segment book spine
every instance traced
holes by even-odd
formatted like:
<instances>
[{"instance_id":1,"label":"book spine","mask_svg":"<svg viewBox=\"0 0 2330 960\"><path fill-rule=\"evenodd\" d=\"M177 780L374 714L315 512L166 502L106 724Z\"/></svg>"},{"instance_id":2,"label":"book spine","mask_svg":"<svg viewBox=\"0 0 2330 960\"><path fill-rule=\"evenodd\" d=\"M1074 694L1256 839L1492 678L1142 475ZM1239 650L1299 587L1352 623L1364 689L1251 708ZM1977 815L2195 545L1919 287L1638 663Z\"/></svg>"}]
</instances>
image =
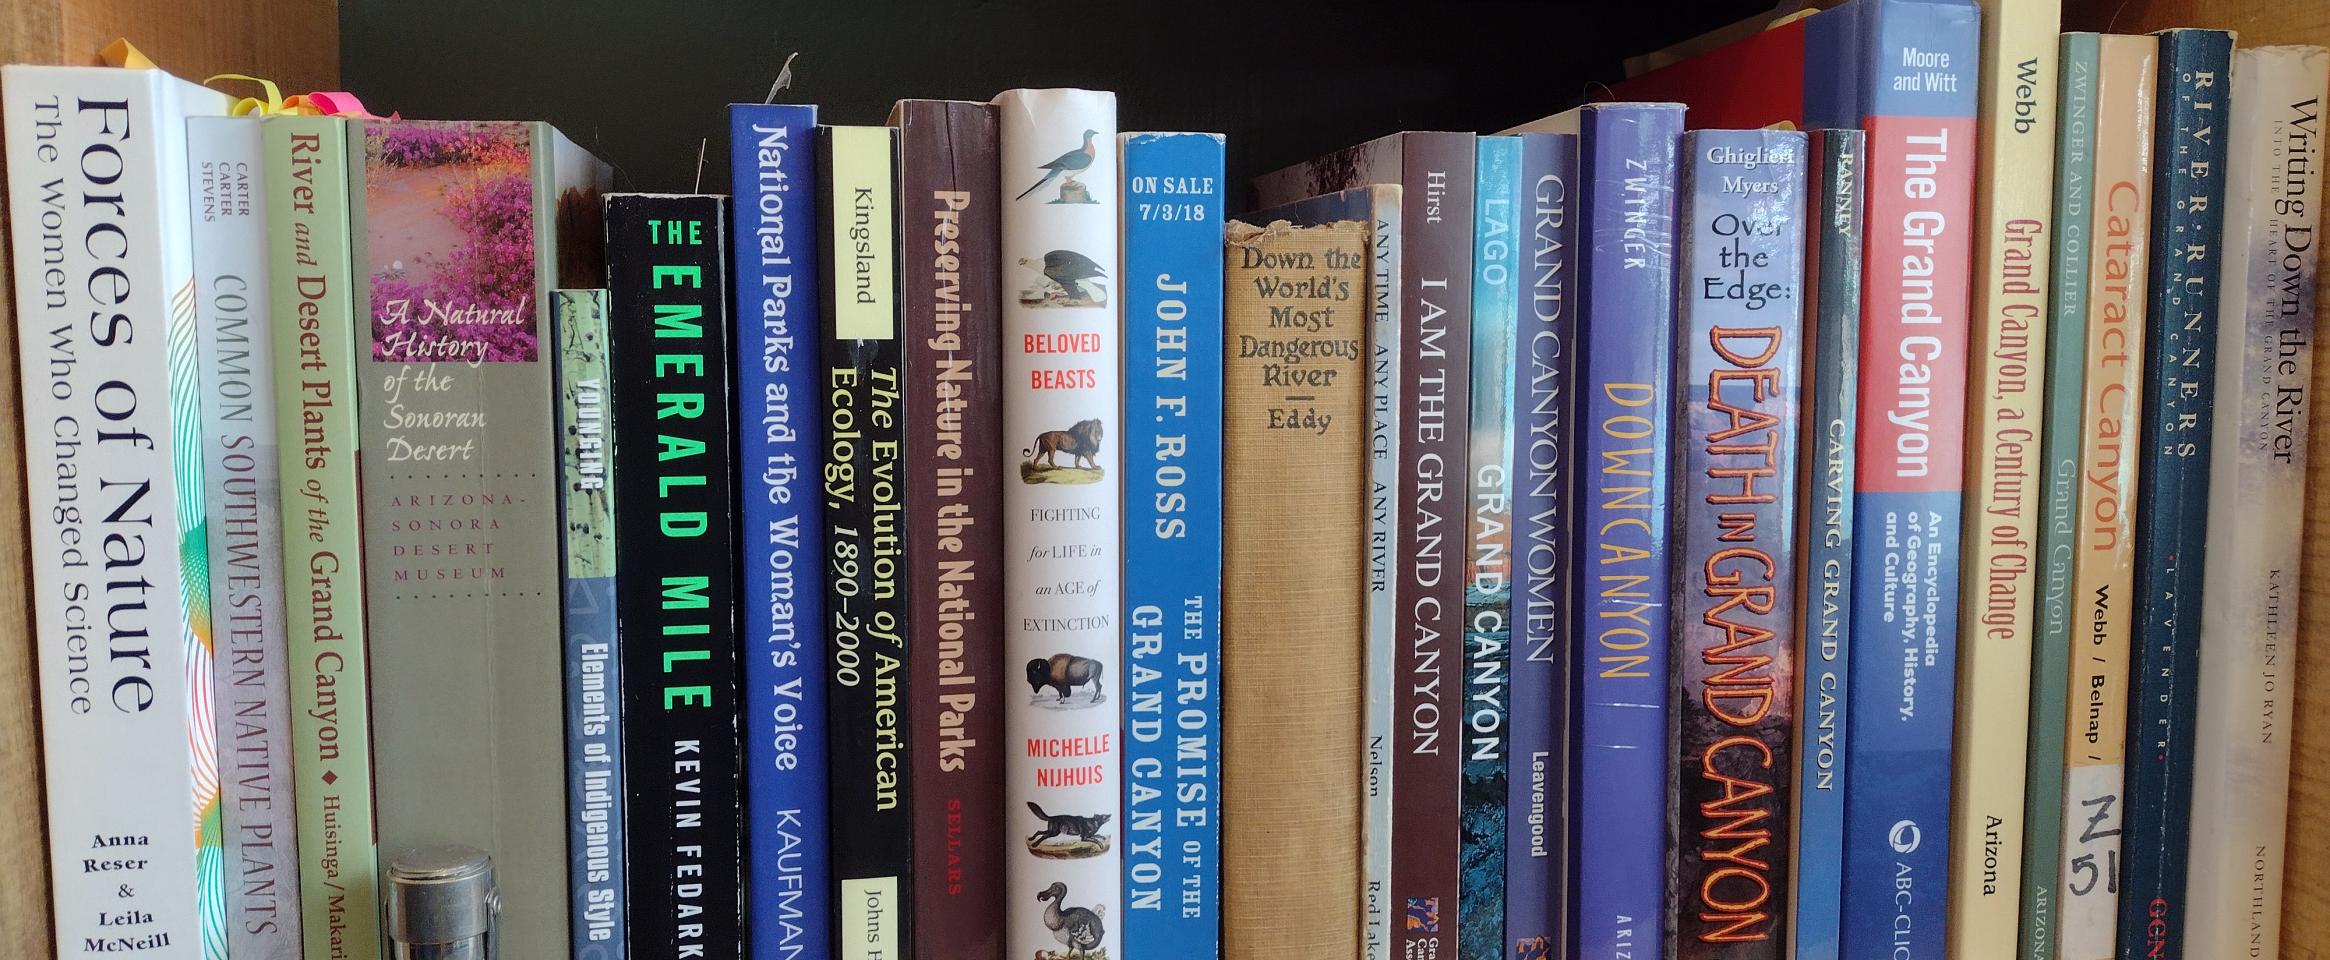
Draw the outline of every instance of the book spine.
<instances>
[{"instance_id":1,"label":"book spine","mask_svg":"<svg viewBox=\"0 0 2330 960\"><path fill-rule=\"evenodd\" d=\"M1507 807L1505 940L1513 960L1550 956L1565 940L1570 765L1568 624L1571 608L1572 502L1569 489L1575 454L1572 440L1575 402L1577 138L1571 134L1529 134L1521 137L1520 184L1530 234L1516 239L1527 253L1516 282L1526 281L1527 302L1517 310L1512 391L1512 591L1507 617L1515 634L1510 671Z\"/></svg>"},{"instance_id":2,"label":"book spine","mask_svg":"<svg viewBox=\"0 0 2330 960\"><path fill-rule=\"evenodd\" d=\"M2026 766L2022 751L2028 740L2040 479L2033 466L2042 440L2040 397L2045 347L2060 0L1983 0L1974 217L1976 275L1971 320L1968 438L1959 683L1950 860L1948 955L1952 960L2001 960L2012 955L2017 930Z\"/></svg>"},{"instance_id":3,"label":"book spine","mask_svg":"<svg viewBox=\"0 0 2330 960\"><path fill-rule=\"evenodd\" d=\"M2322 192L2322 106L2330 80L2330 52L2316 46L2238 49L2233 58L2225 216L2209 503L2208 563L2202 619L2194 785L2190 873L2181 955L2191 957L2279 957L2291 755L2286 725L2304 540L2295 510L2305 501L2311 352L2316 317L2317 233Z\"/></svg>"},{"instance_id":4,"label":"book spine","mask_svg":"<svg viewBox=\"0 0 2330 960\"><path fill-rule=\"evenodd\" d=\"M560 487L558 502L562 540L562 565L570 923L572 960L623 960L625 953L622 758L619 725L620 662L617 646L616 579L610 461L614 440L609 422L607 301L604 290L557 290L552 300L556 342Z\"/></svg>"},{"instance_id":5,"label":"book spine","mask_svg":"<svg viewBox=\"0 0 2330 960\"><path fill-rule=\"evenodd\" d=\"M276 443L274 350L267 333L269 275L262 125L255 119L196 117L187 122L199 361L204 375L202 432L209 555L214 559L208 600L214 615L213 644L223 664L214 677L217 742L223 745L220 772L228 950L258 960L298 960L302 945L296 881L299 867L292 790L290 715L279 471Z\"/></svg>"},{"instance_id":6,"label":"book spine","mask_svg":"<svg viewBox=\"0 0 2330 960\"><path fill-rule=\"evenodd\" d=\"M1216 134L1125 134L1120 143L1123 191L1125 449L1138 461L1125 476L1125 606L1128 675L1125 711L1126 945L1133 959L1212 960L1220 951L1218 774L1220 706L1215 668L1221 660L1220 599L1222 584L1222 328L1224 139Z\"/></svg>"},{"instance_id":7,"label":"book spine","mask_svg":"<svg viewBox=\"0 0 2330 960\"><path fill-rule=\"evenodd\" d=\"M1509 617L1513 571L1511 455L1512 447L1514 341L1518 326L1518 280L1521 245L1517 234L1521 143L1514 137L1482 137L1476 145L1472 293L1468 466L1466 473L1468 548L1465 557L1464 685L1460 841L1459 956L1468 960L1499 960L1504 951L1508 756L1507 703L1512 635Z\"/></svg>"},{"instance_id":8,"label":"book spine","mask_svg":"<svg viewBox=\"0 0 2330 960\"><path fill-rule=\"evenodd\" d=\"M1370 261L1368 212L1363 206L1267 225L1227 224L1223 323L1224 461L1222 524L1245 535L1230 539L1222 587L1224 677L1304 677L1305 696L1289 697L1269 682L1223 685L1225 791L1222 795L1222 954L1232 960L1264 960L1300 943L1308 956L1353 957L1362 942L1360 852L1348 842L1361 828L1361 709L1368 668L1350 652L1364 630L1361 506L1355 496L1367 483L1364 367ZM1324 205L1374 196L1376 206L1399 203L1397 187L1375 187L1310 201Z\"/></svg>"},{"instance_id":9,"label":"book spine","mask_svg":"<svg viewBox=\"0 0 2330 960\"><path fill-rule=\"evenodd\" d=\"M2051 277L2046 334L2040 463L2043 515L2037 538L2040 603L2036 611L2031 681L2017 957L2021 960L2054 960L2058 935L2059 887L2064 821L2067 698L2070 692L2073 579L2079 499L2080 406L2085 377L2090 230L2094 192L2098 36L2092 33L2066 33L2061 38Z\"/></svg>"},{"instance_id":10,"label":"book spine","mask_svg":"<svg viewBox=\"0 0 2330 960\"><path fill-rule=\"evenodd\" d=\"M272 117L265 120L272 315L276 316L276 408L286 570L303 571L308 603L287 603L294 672L291 702L303 931L310 960L366 960L378 953L378 854L375 827L364 536L358 469L357 359L362 335L357 324L349 218L347 122L332 118Z\"/></svg>"},{"instance_id":11,"label":"book spine","mask_svg":"<svg viewBox=\"0 0 2330 960\"><path fill-rule=\"evenodd\" d=\"M1875 361L1865 368L1860 397L1852 638L1869 655L1853 659L1852 736L1846 745L1847 783L1884 783L1885 789L1847 790L1842 953L1850 958L1883 954L1902 960L1937 960L1943 955L1958 608L1965 381L1971 254L1978 10L1969 3L1866 0L1860 13L1860 55L1867 58L1859 125L1867 132L1868 205L1862 348Z\"/></svg>"},{"instance_id":12,"label":"book spine","mask_svg":"<svg viewBox=\"0 0 2330 960\"><path fill-rule=\"evenodd\" d=\"M822 461L828 643L827 725L836 938L850 949L888 957L905 951L911 932L912 785L905 724L910 713L908 599L901 568L905 550L902 455L907 427L900 381L902 360L897 307L894 131L883 127L822 127L819 131L819 214L825 225L822 360L826 443Z\"/></svg>"},{"instance_id":13,"label":"book spine","mask_svg":"<svg viewBox=\"0 0 2330 960\"><path fill-rule=\"evenodd\" d=\"M1798 469L1797 620L1797 779L1794 791L1794 886L1788 930L1791 956L1804 960L1837 960L1840 954L1845 792L1843 756L1849 728L1850 624L1854 480L1864 219L1865 133L1831 128L1813 133L1807 145L1808 207L1805 261L1811 273L1803 311L1804 355L1812 359L1803 374L1802 433Z\"/></svg>"},{"instance_id":14,"label":"book spine","mask_svg":"<svg viewBox=\"0 0 2330 960\"><path fill-rule=\"evenodd\" d=\"M1018 957L1044 952L1121 954L1122 885L1120 728L1116 695L1122 673L1121 500L1116 473L1123 468L1119 378L1118 177L1114 95L1079 90L1014 90L997 97L1001 187L1014 195L1001 210L1000 233L1008 280L1003 316L1002 461L1014 475L1004 481L1006 663L1023 664L1028 692L1006 702L1005 834L1027 830L1023 841L1006 842L1005 956Z\"/></svg>"},{"instance_id":15,"label":"book spine","mask_svg":"<svg viewBox=\"0 0 2330 960\"><path fill-rule=\"evenodd\" d=\"M606 198L612 427L616 435L656 440L617 445L613 467L616 543L626 562L617 583L624 770L627 939L633 956L741 957L737 634L730 399L726 197L624 194Z\"/></svg>"},{"instance_id":16,"label":"book spine","mask_svg":"<svg viewBox=\"0 0 2330 960\"><path fill-rule=\"evenodd\" d=\"M1582 289L1585 306L1578 338L1581 403L1578 497L1578 538L1575 617L1578 692L1572 700L1579 747L1573 807L1573 932L1580 957L1662 956L1665 895L1666 804L1645 801L1667 791L1669 527L1666 505L1675 334L1674 231L1682 109L1671 105L1616 105L1586 109L1580 131L1581 181L1585 188Z\"/></svg>"},{"instance_id":17,"label":"book spine","mask_svg":"<svg viewBox=\"0 0 2330 960\"><path fill-rule=\"evenodd\" d=\"M1403 379L1402 370L1404 271L1404 210L1400 195L1373 206L1367 302L1368 384L1367 511L1363 732L1362 949L1365 960L1391 960L1395 918L1392 901L1395 723L1394 714L1402 633L1398 597L1405 571L1400 552L1401 515L1397 507L1405 465L1401 447Z\"/></svg>"},{"instance_id":18,"label":"book spine","mask_svg":"<svg viewBox=\"0 0 2330 960\"><path fill-rule=\"evenodd\" d=\"M910 651L913 846L924 864L944 864L912 874L914 955L929 960L1001 960L1004 841L995 832L1003 822L1003 750L1002 474L991 454L1002 442L996 410L1000 394L996 143L993 108L979 103L905 101L893 118L900 140L899 192L908 518L908 566L911 605L909 635L925 640Z\"/></svg>"},{"instance_id":19,"label":"book spine","mask_svg":"<svg viewBox=\"0 0 2330 960\"><path fill-rule=\"evenodd\" d=\"M2123 960L2182 955L2195 748L2208 500L2223 216L2234 37L2224 30L2172 30L2161 33L2154 146L2154 197L2151 248L2175 253L2151 258L2143 372L2145 404L2139 431L2135 601L2137 624L2132 644L2126 815L2118 948Z\"/></svg>"},{"instance_id":20,"label":"book spine","mask_svg":"<svg viewBox=\"0 0 2330 960\"><path fill-rule=\"evenodd\" d=\"M200 417L189 377L195 373L192 309L198 287L190 242L185 115L224 112L183 101L173 79L153 73L10 66L5 73L5 122L15 250L21 384L25 431L33 627L39 653L56 952L62 957L218 958L226 945L207 592Z\"/></svg>"},{"instance_id":21,"label":"book spine","mask_svg":"<svg viewBox=\"0 0 2330 960\"><path fill-rule=\"evenodd\" d=\"M1399 492L1399 634L1394 676L1395 755L1392 780L1412 787L1399 793L1393 811L1392 897L1404 919L1395 920L1402 956L1456 956L1458 931L1463 706L1461 699L1468 485L1457 474L1469 460L1468 437L1460 419L1469 409L1469 354L1474 148L1470 135L1406 134L1400 137L1406 284L1401 291L1405 338L1401 342L1402 471Z\"/></svg>"},{"instance_id":22,"label":"book spine","mask_svg":"<svg viewBox=\"0 0 2330 960\"><path fill-rule=\"evenodd\" d=\"M744 578L739 584L740 630L749 643L742 656L745 792L748 956L756 960L822 955L832 949L826 744L823 524L818 488L823 433L817 320L821 305L813 106L740 105L730 107L731 171L738 202L734 209L737 480Z\"/></svg>"},{"instance_id":23,"label":"book spine","mask_svg":"<svg viewBox=\"0 0 2330 960\"><path fill-rule=\"evenodd\" d=\"M492 851L499 895L534 909L510 911L496 926L501 949L524 954L556 952L571 942L565 824L550 812L566 802L562 694L560 607L554 381L548 311L558 202L548 128L521 122L363 121L347 127L352 304L359 318L357 400L368 625L374 701L396 706L373 714L376 815L381 846L392 854L432 844L458 843Z\"/></svg>"},{"instance_id":24,"label":"book spine","mask_svg":"<svg viewBox=\"0 0 2330 960\"><path fill-rule=\"evenodd\" d=\"M1677 230L1681 286L1675 347L1673 525L1678 560L1673 572L1674 702L1670 804L1673 869L1667 928L1676 958L1782 957L1789 876L1788 802L1795 759L1792 725L1795 662L1786 635L1794 618L1796 442L1787 420L1798 411L1801 372L1806 140L1799 132L1698 130L1681 140L1683 209Z\"/></svg>"},{"instance_id":25,"label":"book spine","mask_svg":"<svg viewBox=\"0 0 2330 960\"><path fill-rule=\"evenodd\" d=\"M2064 960L2102 960L2113 957L2121 876L2129 646L2133 635L2134 542L2138 460L2130 449L2144 401L2141 370L2147 306L2140 280L2147 273L2156 39L2107 35L2099 40L2093 200L2088 230L2091 242L2080 424L2079 498L2073 571L2072 648L2065 715L2066 760L2057 956Z\"/></svg>"}]
</instances>

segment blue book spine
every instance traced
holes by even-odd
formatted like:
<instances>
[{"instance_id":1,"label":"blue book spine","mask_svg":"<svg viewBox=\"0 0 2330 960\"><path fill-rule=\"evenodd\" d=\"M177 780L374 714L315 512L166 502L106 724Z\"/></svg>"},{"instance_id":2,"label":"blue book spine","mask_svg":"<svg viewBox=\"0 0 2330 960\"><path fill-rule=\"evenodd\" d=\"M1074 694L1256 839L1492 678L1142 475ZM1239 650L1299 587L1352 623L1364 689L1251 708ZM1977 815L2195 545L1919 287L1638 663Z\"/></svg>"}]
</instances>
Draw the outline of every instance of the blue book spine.
<instances>
[{"instance_id":1,"label":"blue book spine","mask_svg":"<svg viewBox=\"0 0 2330 960\"><path fill-rule=\"evenodd\" d=\"M2123 873L2117 941L2122 960L2181 956L2192 795L2215 387L2219 286L2233 34L2224 31L2187 29L2159 33L2151 256L2138 479L2136 563L2137 640L2132 646Z\"/></svg>"},{"instance_id":2,"label":"blue book spine","mask_svg":"<svg viewBox=\"0 0 2330 960\"><path fill-rule=\"evenodd\" d=\"M1579 146L1584 207L1583 318L1578 337L1581 398L1576 624L1578 692L1574 698L1579 745L1573 827L1574 956L1597 959L1663 956L1668 714L1669 523L1667 510L1675 321L1673 249L1678 147L1685 111L1675 104L1607 104L1582 107Z\"/></svg>"},{"instance_id":3,"label":"blue book spine","mask_svg":"<svg viewBox=\"0 0 2330 960\"><path fill-rule=\"evenodd\" d=\"M1807 61L1850 60L1854 89L1806 102L1808 127L1858 127L1867 133L1866 233L1861 345L1867 358L1860 393L1850 634L1856 647L1848 678L1851 738L1845 744L1845 823L1841 955L1936 960L1944 956L1954 716L1964 433L1962 396L1967 368L1979 10L1971 0L1856 0L1808 22Z\"/></svg>"},{"instance_id":4,"label":"blue book spine","mask_svg":"<svg viewBox=\"0 0 2330 960\"><path fill-rule=\"evenodd\" d=\"M613 441L609 411L607 299L604 290L556 290L553 307L559 348L557 374L561 447L559 496L562 548L565 726L567 738L571 960L622 960L626 957L623 789L614 517L610 487Z\"/></svg>"},{"instance_id":5,"label":"blue book spine","mask_svg":"<svg viewBox=\"0 0 2330 960\"><path fill-rule=\"evenodd\" d=\"M1845 839L1844 746L1848 738L1853 507L1863 243L1864 134L1858 130L1818 130L1811 138L1807 265L1812 272L1803 320L1806 333L1805 409L1799 481L1799 629L1798 774L1796 805L1796 886L1790 935L1796 960L1838 960Z\"/></svg>"},{"instance_id":6,"label":"blue book spine","mask_svg":"<svg viewBox=\"0 0 2330 960\"><path fill-rule=\"evenodd\" d=\"M827 955L832 948L825 715L826 698L822 567L818 560L823 518L817 486L821 441L818 273L813 106L732 105L731 156L734 192L738 452L741 546L746 783L746 904L750 957L758 960Z\"/></svg>"},{"instance_id":7,"label":"blue book spine","mask_svg":"<svg viewBox=\"0 0 2330 960\"><path fill-rule=\"evenodd\" d=\"M1498 960L1503 952L1506 894L1507 711L1512 563L1511 472L1514 340L1518 322L1518 286L1522 249L1518 232L1521 143L1514 137L1482 137L1476 148L1474 267L1470 337L1472 353L1467 486L1469 490L1469 549L1466 556L1465 691L1460 837L1459 956L1465 960Z\"/></svg>"},{"instance_id":8,"label":"blue book spine","mask_svg":"<svg viewBox=\"0 0 2330 960\"><path fill-rule=\"evenodd\" d=\"M1124 585L1129 693L1125 710L1125 953L1134 960L1209 960L1219 954L1219 684L1222 551L1221 508L1224 139L1215 133L1127 134L1122 147L1125 416Z\"/></svg>"},{"instance_id":9,"label":"blue book spine","mask_svg":"<svg viewBox=\"0 0 2330 960\"><path fill-rule=\"evenodd\" d=\"M1513 960L1549 960L1566 940L1568 837L1570 627L1573 536L1569 485L1574 467L1576 284L1577 137L1571 133L1521 135L1519 221L1529 229L1515 241L1522 245L1519 281L1527 284L1513 345L1511 478L1513 580L1508 616L1516 638L1511 652L1507 723L1509 767L1506 798L1506 956Z\"/></svg>"}]
</instances>

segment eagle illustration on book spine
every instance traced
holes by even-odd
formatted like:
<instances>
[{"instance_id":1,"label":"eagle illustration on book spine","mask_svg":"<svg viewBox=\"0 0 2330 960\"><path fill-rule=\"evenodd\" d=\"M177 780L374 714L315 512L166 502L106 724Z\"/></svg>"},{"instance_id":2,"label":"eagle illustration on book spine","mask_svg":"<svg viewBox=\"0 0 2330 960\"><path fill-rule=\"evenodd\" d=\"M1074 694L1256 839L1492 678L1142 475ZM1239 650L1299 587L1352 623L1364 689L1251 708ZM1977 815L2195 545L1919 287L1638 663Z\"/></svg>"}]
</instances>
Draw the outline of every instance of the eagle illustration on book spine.
<instances>
[{"instance_id":1,"label":"eagle illustration on book spine","mask_svg":"<svg viewBox=\"0 0 2330 960\"><path fill-rule=\"evenodd\" d=\"M1004 484L1004 657L1024 665L1027 694L1005 698L1005 803L1014 836L1002 841L1006 880L1005 956L1020 960L1105 960L1121 951L1121 933L1111 928L1123 909L1123 859L1115 839L1124 814L1117 688L1123 651L1121 493L1108 471L1120 461L1119 304L1111 288L1120 271L1119 164L1113 95L1077 90L1016 90L996 98L1000 177L1015 196L998 211L1007 285L1001 311L1002 411L999 453L1023 482Z\"/></svg>"}]
</instances>

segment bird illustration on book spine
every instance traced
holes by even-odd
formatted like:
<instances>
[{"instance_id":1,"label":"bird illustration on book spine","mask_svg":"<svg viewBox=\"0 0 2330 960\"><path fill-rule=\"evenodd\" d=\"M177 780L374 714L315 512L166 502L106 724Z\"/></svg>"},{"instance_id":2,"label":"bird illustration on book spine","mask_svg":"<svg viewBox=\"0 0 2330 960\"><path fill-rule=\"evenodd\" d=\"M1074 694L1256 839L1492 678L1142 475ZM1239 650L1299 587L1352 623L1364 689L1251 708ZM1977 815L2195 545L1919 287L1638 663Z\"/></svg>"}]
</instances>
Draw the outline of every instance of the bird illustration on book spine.
<instances>
[{"instance_id":1,"label":"bird illustration on book spine","mask_svg":"<svg viewBox=\"0 0 2330 960\"><path fill-rule=\"evenodd\" d=\"M1037 954L1038 960L1081 960L1085 958L1103 959L1107 954L1100 949L1105 931L1101 908L1063 907L1068 889L1064 883L1055 882L1037 894L1037 899L1044 903L1043 922L1057 940L1066 947L1066 951Z\"/></svg>"},{"instance_id":2,"label":"bird illustration on book spine","mask_svg":"<svg viewBox=\"0 0 2330 960\"><path fill-rule=\"evenodd\" d=\"M1020 257L1017 262L1020 266L1040 274L1041 279L1021 290L1018 296L1021 303L1032 307L1091 307L1107 305L1106 268L1088 256L1072 250L1061 249L1047 252L1040 263L1029 257Z\"/></svg>"},{"instance_id":3,"label":"bird illustration on book spine","mask_svg":"<svg viewBox=\"0 0 2330 960\"><path fill-rule=\"evenodd\" d=\"M1025 199L1039 189L1057 180L1059 185L1055 198L1045 202L1055 204L1088 204L1097 203L1086 186L1076 179L1076 174L1089 168L1097 157L1095 142L1097 131L1088 128L1082 132L1082 145L1066 152L1039 167L1045 171L1042 177L1017 196L1014 201Z\"/></svg>"}]
</instances>

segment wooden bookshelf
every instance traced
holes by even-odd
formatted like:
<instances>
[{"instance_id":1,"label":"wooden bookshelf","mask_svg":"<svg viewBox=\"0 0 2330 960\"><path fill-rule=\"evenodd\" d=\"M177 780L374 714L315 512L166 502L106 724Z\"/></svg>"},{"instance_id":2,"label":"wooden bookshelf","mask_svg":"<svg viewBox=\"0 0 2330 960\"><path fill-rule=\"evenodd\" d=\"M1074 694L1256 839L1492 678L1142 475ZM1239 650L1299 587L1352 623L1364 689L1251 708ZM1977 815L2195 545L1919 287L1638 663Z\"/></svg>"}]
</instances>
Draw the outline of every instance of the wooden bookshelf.
<instances>
[{"instance_id":1,"label":"wooden bookshelf","mask_svg":"<svg viewBox=\"0 0 2330 960\"><path fill-rule=\"evenodd\" d=\"M340 81L341 46L339 0L0 0L0 62L95 63L95 52L116 37L128 37L155 61L183 75L198 78L221 72L245 73L277 79L287 92L332 88ZM30 642L20 421L14 336L0 335L0 596L19 597L14 619L0 619L0 808L14 813L14 823L0 833L0 862L9 865L0 889L0 957L30 959L54 956L48 905L33 646ZM2330 633L2330 481L2312 484L2307 522L2308 551L2297 669L2303 676L2295 712L2295 758L2284 949L2285 960L2330 960L2330 821L2305 814L2330 804L2330 643L2315 636ZM2066 0L2065 29L2140 32L2176 26L2226 27L2239 31L2243 45L2306 43L2330 45L2330 3L2323 0ZM2330 412L2315 415L2312 475L2330 477ZM0 332L14 329L8 259L0 255ZM2330 358L2316 363L2316 397L2330 395ZM2330 270L2325 270L2323 303L2330 304ZM5 224L5 192L0 190L0 228Z\"/></svg>"},{"instance_id":2,"label":"wooden bookshelf","mask_svg":"<svg viewBox=\"0 0 2330 960\"><path fill-rule=\"evenodd\" d=\"M2287 960L2323 960L2330 957L2330 821L2310 814L2330 803L2330 644L2321 640L2330 630L2330 483L2319 479L2330 475L2330 416L2320 400L2330 388L2330 357L2317 358L2313 380L2307 533L2296 671L2298 675L2290 829L2284 897L2283 957ZM2330 45L2330 4L2319 0L2066 0L2065 29L2134 33L2188 26L2235 29L2242 47L2297 43ZM2330 270L2318 276L2318 303L2330 306Z\"/></svg>"},{"instance_id":3,"label":"wooden bookshelf","mask_svg":"<svg viewBox=\"0 0 2330 960\"><path fill-rule=\"evenodd\" d=\"M338 84L340 48L337 0L0 0L0 63L99 63L97 52L116 38L127 38L160 65L193 79L231 71L278 80L288 92L330 88ZM11 258L0 254L0 369L0 597L15 597L15 611L0 620L0 810L8 811L11 824L0 832L0 863L7 866L0 884L0 957L30 959L54 956L48 885L35 663L30 624L18 372L15 344ZM0 251L6 248L5 191L0 189Z\"/></svg>"}]
</instances>

